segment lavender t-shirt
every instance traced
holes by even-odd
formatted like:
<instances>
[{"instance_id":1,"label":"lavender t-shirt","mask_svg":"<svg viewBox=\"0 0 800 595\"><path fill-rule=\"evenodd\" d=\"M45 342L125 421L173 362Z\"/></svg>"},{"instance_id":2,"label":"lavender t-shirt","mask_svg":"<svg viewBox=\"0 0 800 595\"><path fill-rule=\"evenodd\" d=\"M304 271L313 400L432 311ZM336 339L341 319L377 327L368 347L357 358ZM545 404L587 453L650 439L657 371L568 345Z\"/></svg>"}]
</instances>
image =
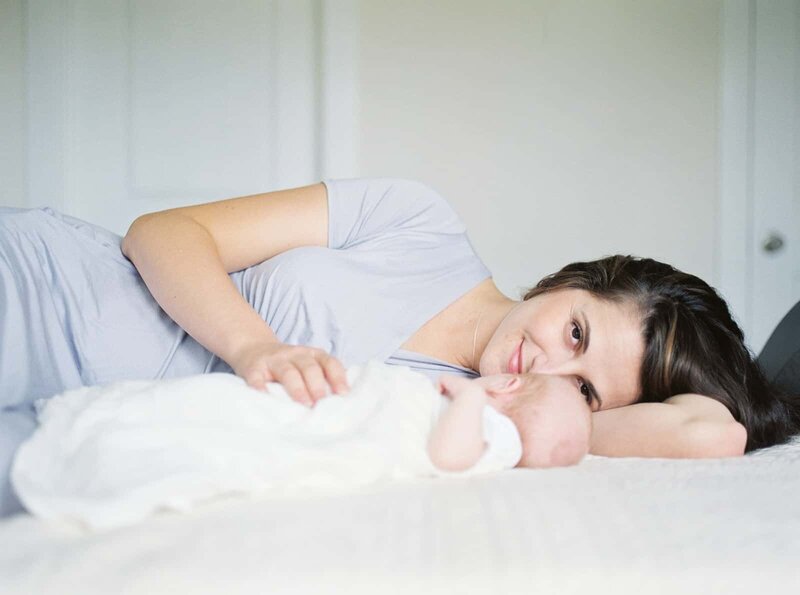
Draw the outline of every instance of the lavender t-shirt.
<instances>
[{"instance_id":1,"label":"lavender t-shirt","mask_svg":"<svg viewBox=\"0 0 800 595\"><path fill-rule=\"evenodd\" d=\"M471 371L398 348L424 323L490 275L470 244L464 225L449 204L433 190L418 182L394 179L324 180L328 193L329 217L328 247L303 247L284 252L233 277L237 287L284 342L319 347L333 354L347 366L375 359L408 366L433 377L444 371L458 374L475 375Z\"/></svg>"}]
</instances>

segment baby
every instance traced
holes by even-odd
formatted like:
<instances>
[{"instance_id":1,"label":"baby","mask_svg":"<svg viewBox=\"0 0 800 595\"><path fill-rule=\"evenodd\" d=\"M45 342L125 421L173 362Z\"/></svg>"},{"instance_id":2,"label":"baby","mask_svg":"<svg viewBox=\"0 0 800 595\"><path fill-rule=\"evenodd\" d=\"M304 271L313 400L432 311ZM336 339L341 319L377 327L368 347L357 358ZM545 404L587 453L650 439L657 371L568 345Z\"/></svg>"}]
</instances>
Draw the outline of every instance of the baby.
<instances>
[{"instance_id":1,"label":"baby","mask_svg":"<svg viewBox=\"0 0 800 595\"><path fill-rule=\"evenodd\" d=\"M559 376L498 374L470 380L461 377L442 375L437 383L437 388L446 396L452 399L452 403L441 415L432 429L428 446L430 460L441 470L459 471L472 467L484 453L486 446L484 441L481 410L488 406L510 418L521 440L522 452L516 466L536 468L577 464L589 451L591 432L591 412L589 406L569 380Z\"/></svg>"},{"instance_id":2,"label":"baby","mask_svg":"<svg viewBox=\"0 0 800 595\"><path fill-rule=\"evenodd\" d=\"M187 511L215 497L233 494L249 496L302 496L346 490L384 480L453 474L468 475L510 468L517 465L537 467L575 464L588 452L591 418L589 408L572 383L560 377L500 375L471 380L444 375L435 386L423 375L402 367L373 362L348 369L349 394L327 396L310 409L293 401L279 384L269 383L266 393L252 388L232 374L210 374L155 381L134 381L76 389L37 403L39 427L16 453L10 479L27 510L43 518L76 520L96 530L132 524L162 508Z\"/></svg>"}]
</instances>

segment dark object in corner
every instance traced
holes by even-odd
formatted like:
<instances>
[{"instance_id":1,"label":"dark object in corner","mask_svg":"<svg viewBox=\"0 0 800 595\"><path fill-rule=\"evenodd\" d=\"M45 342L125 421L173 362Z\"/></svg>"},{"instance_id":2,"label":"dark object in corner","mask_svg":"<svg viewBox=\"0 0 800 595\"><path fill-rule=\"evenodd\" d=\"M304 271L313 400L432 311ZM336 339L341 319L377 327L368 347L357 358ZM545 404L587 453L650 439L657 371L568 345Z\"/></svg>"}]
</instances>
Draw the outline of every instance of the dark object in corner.
<instances>
[{"instance_id":1,"label":"dark object in corner","mask_svg":"<svg viewBox=\"0 0 800 595\"><path fill-rule=\"evenodd\" d=\"M800 302L798 302L781 321L771 335L758 357L758 361L768 380L790 395L800 395Z\"/></svg>"}]
</instances>

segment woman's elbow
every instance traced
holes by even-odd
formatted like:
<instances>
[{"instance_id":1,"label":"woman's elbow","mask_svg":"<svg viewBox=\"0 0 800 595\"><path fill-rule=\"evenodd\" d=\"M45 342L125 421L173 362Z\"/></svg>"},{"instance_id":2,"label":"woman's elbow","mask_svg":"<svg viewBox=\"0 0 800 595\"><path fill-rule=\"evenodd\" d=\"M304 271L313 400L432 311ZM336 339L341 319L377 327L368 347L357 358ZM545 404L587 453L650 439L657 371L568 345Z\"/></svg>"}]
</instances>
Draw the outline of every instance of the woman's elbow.
<instances>
[{"instance_id":1,"label":"woman's elbow","mask_svg":"<svg viewBox=\"0 0 800 595\"><path fill-rule=\"evenodd\" d=\"M695 422L690 424L689 441L691 445L691 452L692 458L716 458L742 456L745 451L747 440L747 431L742 424L733 421L725 424L704 422Z\"/></svg>"},{"instance_id":2,"label":"woman's elbow","mask_svg":"<svg viewBox=\"0 0 800 595\"><path fill-rule=\"evenodd\" d=\"M151 214L146 214L138 217L132 222L121 242L121 250L124 256L130 259L134 248L138 239L141 235L142 229L150 218Z\"/></svg>"},{"instance_id":3,"label":"woman's elbow","mask_svg":"<svg viewBox=\"0 0 800 595\"><path fill-rule=\"evenodd\" d=\"M122 239L120 247L123 254L131 261L139 246L147 245L156 240L171 236L178 227L180 220L173 217L169 210L143 214L136 218L131 224Z\"/></svg>"}]
</instances>

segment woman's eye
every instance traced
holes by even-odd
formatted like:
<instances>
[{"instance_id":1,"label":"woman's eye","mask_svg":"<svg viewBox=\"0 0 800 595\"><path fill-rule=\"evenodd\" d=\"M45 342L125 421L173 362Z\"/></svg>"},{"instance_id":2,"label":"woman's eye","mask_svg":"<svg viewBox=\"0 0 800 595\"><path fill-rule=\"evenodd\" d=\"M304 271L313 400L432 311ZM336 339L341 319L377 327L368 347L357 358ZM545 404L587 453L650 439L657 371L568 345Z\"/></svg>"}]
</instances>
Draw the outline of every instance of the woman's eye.
<instances>
[{"instance_id":1,"label":"woman's eye","mask_svg":"<svg viewBox=\"0 0 800 595\"><path fill-rule=\"evenodd\" d=\"M587 384L583 381L579 381L580 383L580 390L581 394L585 397L587 404L592 405L593 398L590 390Z\"/></svg>"},{"instance_id":2,"label":"woman's eye","mask_svg":"<svg viewBox=\"0 0 800 595\"><path fill-rule=\"evenodd\" d=\"M580 343L582 339L582 330L580 326L575 322L572 323L571 337Z\"/></svg>"}]
</instances>

